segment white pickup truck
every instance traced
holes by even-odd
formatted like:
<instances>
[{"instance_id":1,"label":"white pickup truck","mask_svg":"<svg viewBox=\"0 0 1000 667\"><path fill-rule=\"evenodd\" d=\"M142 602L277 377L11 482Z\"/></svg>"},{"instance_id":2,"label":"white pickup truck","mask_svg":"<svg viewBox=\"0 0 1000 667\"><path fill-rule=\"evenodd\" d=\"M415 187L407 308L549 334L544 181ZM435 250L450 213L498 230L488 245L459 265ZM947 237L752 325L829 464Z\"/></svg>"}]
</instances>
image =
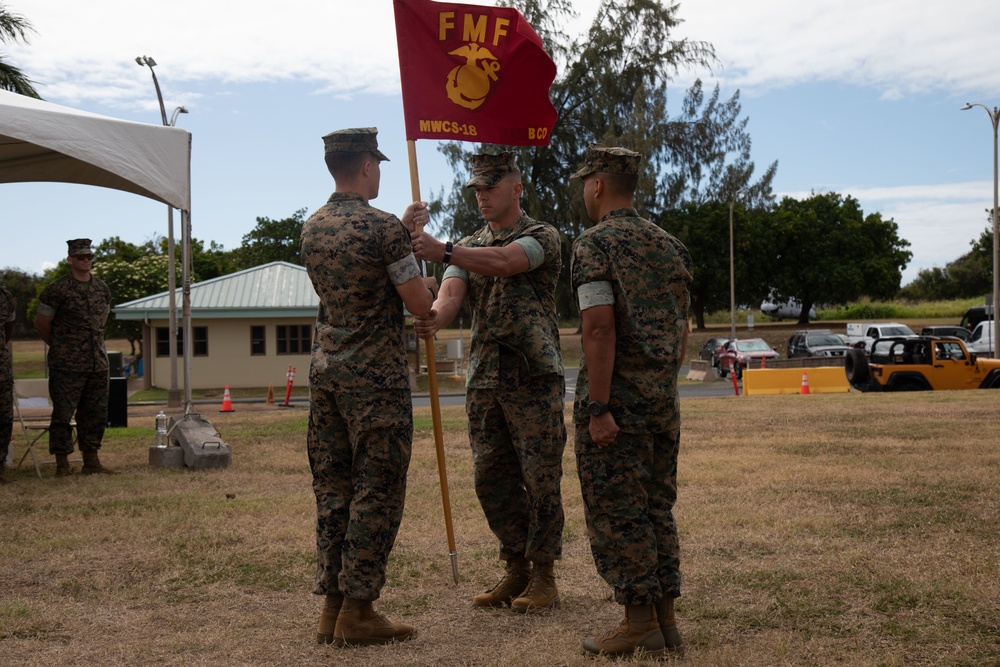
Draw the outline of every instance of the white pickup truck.
<instances>
[{"instance_id":1,"label":"white pickup truck","mask_svg":"<svg viewBox=\"0 0 1000 667\"><path fill-rule=\"evenodd\" d=\"M905 324L889 322L871 322L869 323L847 323L847 330L848 344L855 347L861 347L866 350L870 350L873 342L881 338L892 337L916 337L915 333Z\"/></svg>"}]
</instances>

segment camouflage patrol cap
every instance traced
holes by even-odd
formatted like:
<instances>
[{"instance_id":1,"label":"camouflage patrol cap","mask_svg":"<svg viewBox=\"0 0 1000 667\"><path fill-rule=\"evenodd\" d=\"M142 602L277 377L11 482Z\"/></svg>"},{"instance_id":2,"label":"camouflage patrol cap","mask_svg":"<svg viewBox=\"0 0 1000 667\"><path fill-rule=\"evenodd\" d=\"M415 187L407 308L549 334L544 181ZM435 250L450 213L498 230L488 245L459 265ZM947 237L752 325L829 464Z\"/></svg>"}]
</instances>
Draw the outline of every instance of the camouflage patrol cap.
<instances>
[{"instance_id":1,"label":"camouflage patrol cap","mask_svg":"<svg viewBox=\"0 0 1000 667\"><path fill-rule=\"evenodd\" d=\"M91 246L92 241L88 238L67 240L68 250L68 256L89 255L93 255L93 250Z\"/></svg>"},{"instance_id":2,"label":"camouflage patrol cap","mask_svg":"<svg viewBox=\"0 0 1000 667\"><path fill-rule=\"evenodd\" d=\"M323 136L325 153L342 152L369 152L375 155L381 162L390 160L378 148L377 136L378 128L370 127L368 128L352 128L339 130Z\"/></svg>"},{"instance_id":3,"label":"camouflage patrol cap","mask_svg":"<svg viewBox=\"0 0 1000 667\"><path fill-rule=\"evenodd\" d=\"M642 154L620 147L610 147L599 144L588 147L585 157L583 166L570 177L573 178L583 178L593 173L604 173L633 175L638 174L640 162L642 158Z\"/></svg>"},{"instance_id":4,"label":"camouflage patrol cap","mask_svg":"<svg viewBox=\"0 0 1000 667\"><path fill-rule=\"evenodd\" d=\"M477 185L489 187L497 184L502 178L511 173L519 173L513 152L504 151L497 155L487 154L479 154L470 156L470 164L473 175L465 187L473 187Z\"/></svg>"}]
</instances>

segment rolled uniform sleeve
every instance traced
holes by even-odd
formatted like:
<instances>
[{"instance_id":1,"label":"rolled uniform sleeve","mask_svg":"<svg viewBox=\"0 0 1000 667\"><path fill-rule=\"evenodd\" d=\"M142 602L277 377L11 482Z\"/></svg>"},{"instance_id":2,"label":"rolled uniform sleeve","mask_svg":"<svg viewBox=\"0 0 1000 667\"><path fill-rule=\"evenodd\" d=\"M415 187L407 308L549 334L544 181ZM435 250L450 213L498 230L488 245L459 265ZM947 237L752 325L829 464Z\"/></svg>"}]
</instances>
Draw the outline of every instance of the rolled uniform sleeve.
<instances>
[{"instance_id":1,"label":"rolled uniform sleeve","mask_svg":"<svg viewBox=\"0 0 1000 667\"><path fill-rule=\"evenodd\" d=\"M536 269L544 263L545 259L545 251L540 242L536 238L528 236L516 239L512 243L521 246L524 250L529 260L529 271Z\"/></svg>"},{"instance_id":2,"label":"rolled uniform sleeve","mask_svg":"<svg viewBox=\"0 0 1000 667\"><path fill-rule=\"evenodd\" d=\"M571 266L571 281L576 294L580 310L602 305L614 305L615 299L609 256L589 237L580 237L574 245Z\"/></svg>"},{"instance_id":3,"label":"rolled uniform sleeve","mask_svg":"<svg viewBox=\"0 0 1000 667\"><path fill-rule=\"evenodd\" d=\"M609 305L614 305L615 301L613 287L611 281L596 281L580 285L577 290L579 309L583 311L596 306Z\"/></svg>"},{"instance_id":4,"label":"rolled uniform sleeve","mask_svg":"<svg viewBox=\"0 0 1000 667\"><path fill-rule=\"evenodd\" d=\"M40 301L36 311L37 315L39 315L50 318L54 317L56 311L55 307L48 304Z\"/></svg>"},{"instance_id":5,"label":"rolled uniform sleeve","mask_svg":"<svg viewBox=\"0 0 1000 667\"><path fill-rule=\"evenodd\" d=\"M404 284L412 279L421 275L421 272L416 259L412 253L406 257L390 264L387 268L392 284L396 286Z\"/></svg>"}]
</instances>

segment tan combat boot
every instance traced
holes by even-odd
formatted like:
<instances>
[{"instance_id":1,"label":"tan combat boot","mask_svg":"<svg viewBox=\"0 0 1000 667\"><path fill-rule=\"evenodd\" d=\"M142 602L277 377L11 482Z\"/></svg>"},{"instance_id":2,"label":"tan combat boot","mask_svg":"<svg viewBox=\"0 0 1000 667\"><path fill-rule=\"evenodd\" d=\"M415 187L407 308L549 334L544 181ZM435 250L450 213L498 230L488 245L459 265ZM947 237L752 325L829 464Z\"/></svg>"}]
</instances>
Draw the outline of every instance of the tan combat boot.
<instances>
[{"instance_id":1,"label":"tan combat boot","mask_svg":"<svg viewBox=\"0 0 1000 667\"><path fill-rule=\"evenodd\" d=\"M344 599L342 594L338 593L326 595L324 605L321 611L317 636L317 642L321 644L328 644L333 643L337 619Z\"/></svg>"},{"instance_id":2,"label":"tan combat boot","mask_svg":"<svg viewBox=\"0 0 1000 667\"><path fill-rule=\"evenodd\" d=\"M666 651L678 655L682 655L684 651L681 636L677 628L676 623L674 605L674 597L665 597L662 601L656 604L655 608L659 625L664 638Z\"/></svg>"},{"instance_id":3,"label":"tan combat boot","mask_svg":"<svg viewBox=\"0 0 1000 667\"><path fill-rule=\"evenodd\" d=\"M530 579L527 587L511 604L512 609L521 613L527 613L545 610L558 605L560 600L555 581L552 562L544 563L534 562L532 569Z\"/></svg>"},{"instance_id":4,"label":"tan combat boot","mask_svg":"<svg viewBox=\"0 0 1000 667\"><path fill-rule=\"evenodd\" d=\"M64 477L72 475L72 469L69 463L69 456L66 454L56 454L56 468L55 477Z\"/></svg>"},{"instance_id":5,"label":"tan combat boot","mask_svg":"<svg viewBox=\"0 0 1000 667\"><path fill-rule=\"evenodd\" d=\"M97 451L84 451L82 453L84 464L81 470L82 474L116 474L114 470L102 466L99 459Z\"/></svg>"},{"instance_id":6,"label":"tan combat boot","mask_svg":"<svg viewBox=\"0 0 1000 667\"><path fill-rule=\"evenodd\" d=\"M638 606L628 605L624 619L619 626L600 637L590 637L583 642L583 649L589 653L617 657L630 656L640 652L650 656L665 655L665 642L652 605Z\"/></svg>"},{"instance_id":7,"label":"tan combat boot","mask_svg":"<svg viewBox=\"0 0 1000 667\"><path fill-rule=\"evenodd\" d=\"M499 607L511 604L512 600L520 595L529 584L530 576L530 562L522 556L518 556L507 561L506 572L503 578L491 589L476 596L473 602L475 607Z\"/></svg>"},{"instance_id":8,"label":"tan combat boot","mask_svg":"<svg viewBox=\"0 0 1000 667\"><path fill-rule=\"evenodd\" d=\"M380 613L374 610L371 601L357 600L345 597L336 621L333 642L337 647L370 645L404 641L414 638L417 633L414 627L405 624L393 623Z\"/></svg>"}]
</instances>

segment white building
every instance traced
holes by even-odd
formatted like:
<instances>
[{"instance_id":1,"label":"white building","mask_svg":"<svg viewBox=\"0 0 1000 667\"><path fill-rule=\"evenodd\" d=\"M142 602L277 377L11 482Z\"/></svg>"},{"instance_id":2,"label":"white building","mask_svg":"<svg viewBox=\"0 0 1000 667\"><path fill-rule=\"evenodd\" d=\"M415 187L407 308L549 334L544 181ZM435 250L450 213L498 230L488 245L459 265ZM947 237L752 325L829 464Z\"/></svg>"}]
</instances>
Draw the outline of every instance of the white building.
<instances>
[{"instance_id":1,"label":"white building","mask_svg":"<svg viewBox=\"0 0 1000 667\"><path fill-rule=\"evenodd\" d=\"M284 262L275 262L191 285L190 294L192 339L191 386L195 389L229 387L284 387L289 366L296 368L296 385L307 383L312 341L319 300L304 267ZM170 388L169 329L169 293L165 292L118 305L112 311L120 320L139 320L143 322L144 387ZM183 387L182 335L178 335L178 387ZM179 288L176 294L177 324L181 329L181 292Z\"/></svg>"}]
</instances>

